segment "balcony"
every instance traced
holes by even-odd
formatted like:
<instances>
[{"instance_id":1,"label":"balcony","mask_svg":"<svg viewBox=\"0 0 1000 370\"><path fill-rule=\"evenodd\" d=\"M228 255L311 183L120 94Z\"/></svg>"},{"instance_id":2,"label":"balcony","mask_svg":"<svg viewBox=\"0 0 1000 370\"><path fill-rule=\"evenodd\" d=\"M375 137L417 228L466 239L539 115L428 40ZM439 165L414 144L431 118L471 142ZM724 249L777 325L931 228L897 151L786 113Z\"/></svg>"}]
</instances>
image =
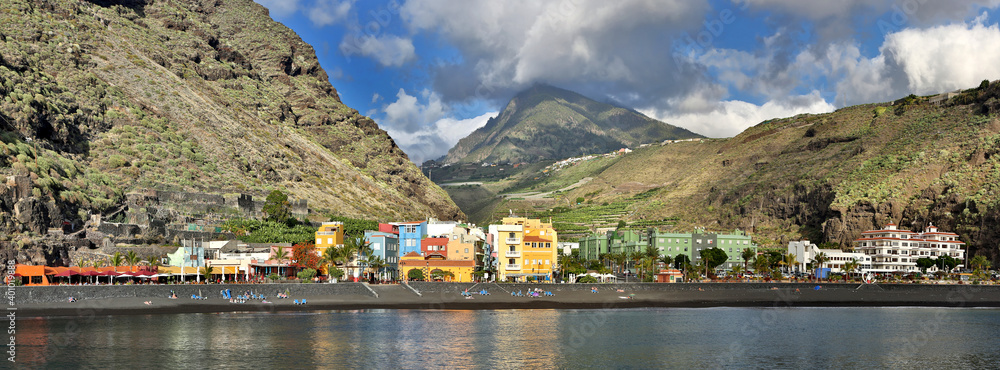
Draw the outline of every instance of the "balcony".
<instances>
[{"instance_id":1,"label":"balcony","mask_svg":"<svg viewBox=\"0 0 1000 370\"><path fill-rule=\"evenodd\" d=\"M507 264L506 266L506 270L520 270L521 268L522 267L518 264Z\"/></svg>"},{"instance_id":2,"label":"balcony","mask_svg":"<svg viewBox=\"0 0 1000 370\"><path fill-rule=\"evenodd\" d=\"M519 238L507 238L506 241L507 244L520 244L521 242Z\"/></svg>"},{"instance_id":3,"label":"balcony","mask_svg":"<svg viewBox=\"0 0 1000 370\"><path fill-rule=\"evenodd\" d=\"M505 257L510 258L520 258L521 256L521 252L517 251L506 251L505 253Z\"/></svg>"}]
</instances>

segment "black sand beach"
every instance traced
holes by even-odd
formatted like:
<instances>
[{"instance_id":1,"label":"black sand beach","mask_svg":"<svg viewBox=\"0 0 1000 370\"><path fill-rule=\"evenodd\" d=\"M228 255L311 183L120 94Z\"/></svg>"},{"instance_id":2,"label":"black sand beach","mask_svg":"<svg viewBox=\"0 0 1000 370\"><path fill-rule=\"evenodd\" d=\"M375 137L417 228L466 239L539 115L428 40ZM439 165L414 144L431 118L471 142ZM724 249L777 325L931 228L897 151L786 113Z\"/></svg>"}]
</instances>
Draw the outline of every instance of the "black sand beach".
<instances>
[{"instance_id":1,"label":"black sand beach","mask_svg":"<svg viewBox=\"0 0 1000 370\"><path fill-rule=\"evenodd\" d=\"M124 289L120 286L52 287L18 287L15 302L17 317L236 312L275 312L374 309L588 309L654 307L820 307L872 306L996 307L1000 307L1000 286L890 284L886 285L831 284L700 283L684 284L600 284L596 285L415 283L410 285L370 285L355 283L335 284L190 285L170 286L135 286ZM236 293L250 288L267 296L267 304L258 299L236 304L220 297L219 291L227 288ZM535 288L552 292L555 296L529 297L513 297L509 292L526 292ZM289 291L289 299L276 299L270 292ZM211 298L201 300L190 299L193 290ZM176 291L179 299L168 299L170 289ZM469 299L460 293L468 288L473 293ZM69 302L63 295L76 297L77 302ZM296 305L293 301L303 299L308 303ZM490 295L477 294L484 288ZM590 292L592 287L598 287L598 293Z\"/></svg>"}]
</instances>

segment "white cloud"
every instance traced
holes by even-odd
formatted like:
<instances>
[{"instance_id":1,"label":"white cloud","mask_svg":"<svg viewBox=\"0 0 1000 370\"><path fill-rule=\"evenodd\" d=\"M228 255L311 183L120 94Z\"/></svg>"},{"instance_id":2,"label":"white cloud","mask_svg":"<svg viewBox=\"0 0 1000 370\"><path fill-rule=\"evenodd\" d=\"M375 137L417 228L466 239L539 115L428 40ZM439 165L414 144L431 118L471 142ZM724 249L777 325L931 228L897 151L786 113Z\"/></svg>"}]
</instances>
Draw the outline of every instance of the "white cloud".
<instances>
[{"instance_id":1,"label":"white cloud","mask_svg":"<svg viewBox=\"0 0 1000 370\"><path fill-rule=\"evenodd\" d=\"M349 57L353 55L360 55L373 58L383 67L387 67L391 66L398 67L416 58L415 48L411 39L392 35L373 36L356 34L353 36L349 35L344 37L340 45L340 51Z\"/></svg>"},{"instance_id":2,"label":"white cloud","mask_svg":"<svg viewBox=\"0 0 1000 370\"><path fill-rule=\"evenodd\" d=\"M376 93L373 94L371 101L372 104L376 103L376 102L382 98L380 94L376 92Z\"/></svg>"},{"instance_id":3,"label":"white cloud","mask_svg":"<svg viewBox=\"0 0 1000 370\"><path fill-rule=\"evenodd\" d=\"M336 24L344 20L349 16L355 0L318 0L309 8L308 16L315 26L322 27ZM273 1L282 1L280 0L270 0Z\"/></svg>"},{"instance_id":4,"label":"white cloud","mask_svg":"<svg viewBox=\"0 0 1000 370\"><path fill-rule=\"evenodd\" d=\"M956 89L974 87L984 79L1000 79L1000 29L996 24L988 26L984 25L981 19L969 25L963 24L955 24L924 29L908 29L888 36L881 50L883 55L891 55L898 66L906 76L910 90L914 93L922 95Z\"/></svg>"},{"instance_id":5,"label":"white cloud","mask_svg":"<svg viewBox=\"0 0 1000 370\"><path fill-rule=\"evenodd\" d=\"M407 94L405 90L399 89L396 101L386 105L382 109L383 116L379 121L382 128L386 130L397 144L407 153L411 160L418 164L430 159L441 157L460 140L486 124L489 119L496 116L497 112L488 112L476 117L465 119L457 119L447 116L451 110L443 104L439 96L429 90L425 90L415 96Z\"/></svg>"},{"instance_id":6,"label":"white cloud","mask_svg":"<svg viewBox=\"0 0 1000 370\"><path fill-rule=\"evenodd\" d=\"M254 1L268 9L272 18L280 18L288 16L299 10L299 0L256 0Z\"/></svg>"},{"instance_id":7,"label":"white cloud","mask_svg":"<svg viewBox=\"0 0 1000 370\"><path fill-rule=\"evenodd\" d=\"M823 100L819 93L815 91L810 94L796 97L785 101L770 101L762 105L757 105L742 101L731 100L718 102L712 110L706 112L702 111L690 112L666 112L655 109L640 110L645 114L671 124L686 128L694 132L711 137L733 137L748 128L768 119L788 117L804 113L825 113L833 111L835 107Z\"/></svg>"},{"instance_id":8,"label":"white cloud","mask_svg":"<svg viewBox=\"0 0 1000 370\"><path fill-rule=\"evenodd\" d=\"M428 90L424 90L421 94L425 103L421 103L416 96L408 95L402 87L397 94L397 100L387 105L382 109L385 114L385 119L381 122L387 131L390 129L400 132L412 133L417 131L428 124L436 121L444 117L446 113L446 107L441 101L438 95Z\"/></svg>"}]
</instances>

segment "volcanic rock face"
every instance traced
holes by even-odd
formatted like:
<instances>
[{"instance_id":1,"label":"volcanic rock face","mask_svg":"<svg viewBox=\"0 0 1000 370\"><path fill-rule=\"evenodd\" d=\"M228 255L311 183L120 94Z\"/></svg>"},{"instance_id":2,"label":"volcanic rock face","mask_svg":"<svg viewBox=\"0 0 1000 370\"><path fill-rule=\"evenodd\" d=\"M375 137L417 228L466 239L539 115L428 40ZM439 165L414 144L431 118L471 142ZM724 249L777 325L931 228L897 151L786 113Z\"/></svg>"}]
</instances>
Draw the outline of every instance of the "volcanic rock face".
<instances>
[{"instance_id":1,"label":"volcanic rock face","mask_svg":"<svg viewBox=\"0 0 1000 370\"><path fill-rule=\"evenodd\" d=\"M296 199L307 199L314 211L357 217L386 219L465 218L446 193L425 178L375 122L343 104L317 60L313 49L289 29L270 19L266 9L250 0L13 0L0 3L0 128L0 179L16 178L0 186L0 231L11 241L19 233L45 234L48 228L82 224L93 213L109 212L123 205L125 193L153 189L230 194L265 194L271 189L281 189Z\"/></svg>"}]
</instances>

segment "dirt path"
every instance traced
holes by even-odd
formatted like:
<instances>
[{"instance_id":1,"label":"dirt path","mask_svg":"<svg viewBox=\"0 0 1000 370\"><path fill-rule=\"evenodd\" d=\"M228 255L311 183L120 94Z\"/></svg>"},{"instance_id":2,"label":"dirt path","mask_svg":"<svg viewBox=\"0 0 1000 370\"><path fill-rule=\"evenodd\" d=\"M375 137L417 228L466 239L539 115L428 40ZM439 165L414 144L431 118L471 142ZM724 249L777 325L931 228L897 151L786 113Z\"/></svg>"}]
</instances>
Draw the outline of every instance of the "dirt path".
<instances>
[{"instance_id":1,"label":"dirt path","mask_svg":"<svg viewBox=\"0 0 1000 370\"><path fill-rule=\"evenodd\" d=\"M581 186L589 182L594 179L591 177L585 177L578 181L578 182L557 190L556 191L542 192L531 192L508 194L503 195L503 197L508 199L513 198L523 198L527 200L537 200L542 199L546 197L555 192L558 192L571 190Z\"/></svg>"}]
</instances>

